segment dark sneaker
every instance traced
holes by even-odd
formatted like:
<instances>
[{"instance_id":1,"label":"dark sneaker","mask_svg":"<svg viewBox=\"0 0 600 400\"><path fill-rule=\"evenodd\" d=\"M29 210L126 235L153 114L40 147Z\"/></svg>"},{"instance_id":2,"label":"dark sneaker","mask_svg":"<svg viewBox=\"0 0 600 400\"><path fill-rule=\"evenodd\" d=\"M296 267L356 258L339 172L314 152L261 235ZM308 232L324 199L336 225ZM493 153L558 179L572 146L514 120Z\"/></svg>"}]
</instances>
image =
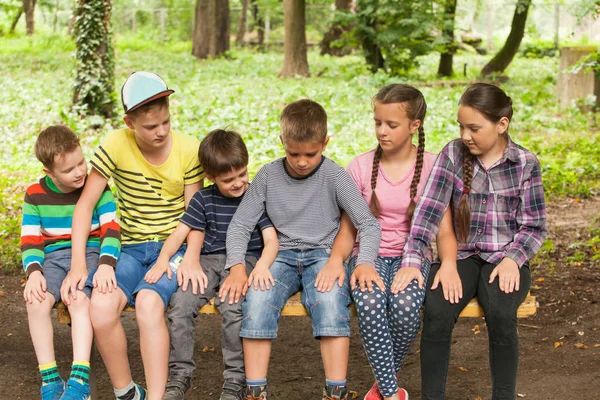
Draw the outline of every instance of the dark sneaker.
<instances>
[{"instance_id":1,"label":"dark sneaker","mask_svg":"<svg viewBox=\"0 0 600 400\"><path fill-rule=\"evenodd\" d=\"M229 380L225 380L220 398L220 400L244 400L244 392L245 384L238 381L227 379Z\"/></svg>"},{"instance_id":2,"label":"dark sneaker","mask_svg":"<svg viewBox=\"0 0 600 400\"><path fill-rule=\"evenodd\" d=\"M183 400L186 393L190 391L191 387L191 377L171 376L168 381L166 387L165 393L162 400Z\"/></svg>"},{"instance_id":3,"label":"dark sneaker","mask_svg":"<svg viewBox=\"0 0 600 400\"><path fill-rule=\"evenodd\" d=\"M268 398L268 390L266 385L264 386L248 386L246 387L244 395L243 400L267 400Z\"/></svg>"},{"instance_id":4,"label":"dark sneaker","mask_svg":"<svg viewBox=\"0 0 600 400\"><path fill-rule=\"evenodd\" d=\"M323 390L322 400L347 400L353 398L353 396L349 396L349 392L347 387L331 386L326 386Z\"/></svg>"}]
</instances>

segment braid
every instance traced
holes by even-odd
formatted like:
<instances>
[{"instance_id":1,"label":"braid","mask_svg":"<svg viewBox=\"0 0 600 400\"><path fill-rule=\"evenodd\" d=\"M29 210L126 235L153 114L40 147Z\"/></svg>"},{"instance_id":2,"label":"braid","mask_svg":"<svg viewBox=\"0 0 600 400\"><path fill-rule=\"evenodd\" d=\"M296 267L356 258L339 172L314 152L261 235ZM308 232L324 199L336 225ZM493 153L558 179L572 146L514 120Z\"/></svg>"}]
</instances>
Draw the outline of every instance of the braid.
<instances>
[{"instance_id":1,"label":"braid","mask_svg":"<svg viewBox=\"0 0 600 400\"><path fill-rule=\"evenodd\" d=\"M460 242L466 243L468 239L469 235L471 218L468 198L471 188L473 173L473 166L472 164L473 156L465 145L463 152L463 193L459 202L457 212L457 218L458 238Z\"/></svg>"},{"instance_id":2,"label":"braid","mask_svg":"<svg viewBox=\"0 0 600 400\"><path fill-rule=\"evenodd\" d=\"M374 155L372 170L371 181L371 185L372 193L371 200L369 206L371 211L376 218L380 217L380 205L375 191L376 187L380 161L383 151L380 145L378 145Z\"/></svg>"},{"instance_id":3,"label":"braid","mask_svg":"<svg viewBox=\"0 0 600 400\"><path fill-rule=\"evenodd\" d=\"M408 213L409 221L411 221L416 207L415 199L417 194L418 185L420 181L423 164L424 153L425 143L425 136L424 129L421 124L418 129L419 134L418 139L417 155L413 179L412 180L410 190L410 201L408 209Z\"/></svg>"}]
</instances>

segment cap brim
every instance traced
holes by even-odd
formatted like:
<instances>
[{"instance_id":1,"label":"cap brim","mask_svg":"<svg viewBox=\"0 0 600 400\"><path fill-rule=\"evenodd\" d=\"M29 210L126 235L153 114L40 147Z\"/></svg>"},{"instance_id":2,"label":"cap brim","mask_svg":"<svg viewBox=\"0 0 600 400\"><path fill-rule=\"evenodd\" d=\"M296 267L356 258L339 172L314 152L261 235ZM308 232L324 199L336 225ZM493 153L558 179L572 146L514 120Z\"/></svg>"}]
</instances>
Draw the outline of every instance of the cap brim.
<instances>
[{"instance_id":1,"label":"cap brim","mask_svg":"<svg viewBox=\"0 0 600 400\"><path fill-rule=\"evenodd\" d=\"M125 113L128 113L137 109L144 105L157 99L171 95L175 91L170 89L159 93L139 103L125 111Z\"/></svg>"}]
</instances>

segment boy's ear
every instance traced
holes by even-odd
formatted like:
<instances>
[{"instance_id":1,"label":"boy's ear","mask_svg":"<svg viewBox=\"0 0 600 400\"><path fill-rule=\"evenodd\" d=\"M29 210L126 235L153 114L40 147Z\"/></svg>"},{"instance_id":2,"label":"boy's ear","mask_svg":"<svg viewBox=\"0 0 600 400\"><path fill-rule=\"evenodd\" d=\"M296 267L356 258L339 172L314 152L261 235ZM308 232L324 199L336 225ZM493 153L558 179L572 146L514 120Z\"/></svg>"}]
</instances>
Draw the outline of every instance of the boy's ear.
<instances>
[{"instance_id":1,"label":"boy's ear","mask_svg":"<svg viewBox=\"0 0 600 400\"><path fill-rule=\"evenodd\" d=\"M205 178L209 181L213 183L216 183L214 177L211 176L207 174L205 174Z\"/></svg>"},{"instance_id":2,"label":"boy's ear","mask_svg":"<svg viewBox=\"0 0 600 400\"><path fill-rule=\"evenodd\" d=\"M128 117L127 113L123 118L123 120L128 127L132 130L134 130L134 126L133 121L129 115Z\"/></svg>"},{"instance_id":3,"label":"boy's ear","mask_svg":"<svg viewBox=\"0 0 600 400\"><path fill-rule=\"evenodd\" d=\"M285 147L284 141L282 135L279 135L279 138L283 146L284 145Z\"/></svg>"},{"instance_id":4,"label":"boy's ear","mask_svg":"<svg viewBox=\"0 0 600 400\"><path fill-rule=\"evenodd\" d=\"M51 170L45 167L43 167L43 172L48 176L51 178L54 178L54 176Z\"/></svg>"},{"instance_id":5,"label":"boy's ear","mask_svg":"<svg viewBox=\"0 0 600 400\"><path fill-rule=\"evenodd\" d=\"M412 121L410 124L410 131L411 135L418 131L418 130L421 126L421 120L417 120L419 119Z\"/></svg>"},{"instance_id":6,"label":"boy's ear","mask_svg":"<svg viewBox=\"0 0 600 400\"><path fill-rule=\"evenodd\" d=\"M322 147L322 151L326 151L325 150L329 141L329 136L327 136L324 141Z\"/></svg>"},{"instance_id":7,"label":"boy's ear","mask_svg":"<svg viewBox=\"0 0 600 400\"><path fill-rule=\"evenodd\" d=\"M502 117L497 124L498 130L498 134L502 134L506 133L510 121L509 120L507 117Z\"/></svg>"}]
</instances>

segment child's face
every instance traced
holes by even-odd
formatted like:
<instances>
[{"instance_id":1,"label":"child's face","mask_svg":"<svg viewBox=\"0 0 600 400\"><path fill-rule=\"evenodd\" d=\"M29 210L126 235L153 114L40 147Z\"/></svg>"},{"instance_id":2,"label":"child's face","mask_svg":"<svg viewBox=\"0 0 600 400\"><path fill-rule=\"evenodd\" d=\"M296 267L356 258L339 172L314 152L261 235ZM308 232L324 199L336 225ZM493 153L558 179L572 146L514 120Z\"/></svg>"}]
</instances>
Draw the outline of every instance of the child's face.
<instances>
[{"instance_id":1,"label":"child's face","mask_svg":"<svg viewBox=\"0 0 600 400\"><path fill-rule=\"evenodd\" d=\"M458 111L458 115L457 120L459 124L461 138L463 142L469 149L472 154L476 156L481 156L491 152L502 152L506 143L506 138L504 134L508 127L509 120L505 117L502 118L496 123L489 120L479 111L471 107L460 105Z\"/></svg>"},{"instance_id":2,"label":"child's face","mask_svg":"<svg viewBox=\"0 0 600 400\"><path fill-rule=\"evenodd\" d=\"M168 107L153 107L145 112L141 112L133 118L125 114L124 120L128 127L135 132L136 140L141 147L152 150L162 148L170 144L170 113Z\"/></svg>"},{"instance_id":3,"label":"child's face","mask_svg":"<svg viewBox=\"0 0 600 400\"><path fill-rule=\"evenodd\" d=\"M314 171L321 161L321 157L323 152L326 148L329 138L326 138L324 142L301 142L289 140L285 141L282 141L286 155L286 165L290 174L294 177L301 178L308 176Z\"/></svg>"},{"instance_id":4,"label":"child's face","mask_svg":"<svg viewBox=\"0 0 600 400\"><path fill-rule=\"evenodd\" d=\"M394 152L412 144L412 135L417 131L421 124L420 120L411 121L406 112L404 103L389 103L391 104L375 103L374 117L377 140L384 152Z\"/></svg>"},{"instance_id":5,"label":"child's face","mask_svg":"<svg viewBox=\"0 0 600 400\"><path fill-rule=\"evenodd\" d=\"M219 190L225 197L236 198L241 196L247 191L249 180L247 167L235 169L227 173L220 174L215 177L207 176L208 179L216 184Z\"/></svg>"},{"instance_id":6,"label":"child's face","mask_svg":"<svg viewBox=\"0 0 600 400\"><path fill-rule=\"evenodd\" d=\"M80 188L83 187L87 173L87 165L86 160L80 147L79 146L74 150L61 156L55 156L53 168L51 169L44 168L44 172L49 176L60 191L64 193L68 193Z\"/></svg>"}]
</instances>

